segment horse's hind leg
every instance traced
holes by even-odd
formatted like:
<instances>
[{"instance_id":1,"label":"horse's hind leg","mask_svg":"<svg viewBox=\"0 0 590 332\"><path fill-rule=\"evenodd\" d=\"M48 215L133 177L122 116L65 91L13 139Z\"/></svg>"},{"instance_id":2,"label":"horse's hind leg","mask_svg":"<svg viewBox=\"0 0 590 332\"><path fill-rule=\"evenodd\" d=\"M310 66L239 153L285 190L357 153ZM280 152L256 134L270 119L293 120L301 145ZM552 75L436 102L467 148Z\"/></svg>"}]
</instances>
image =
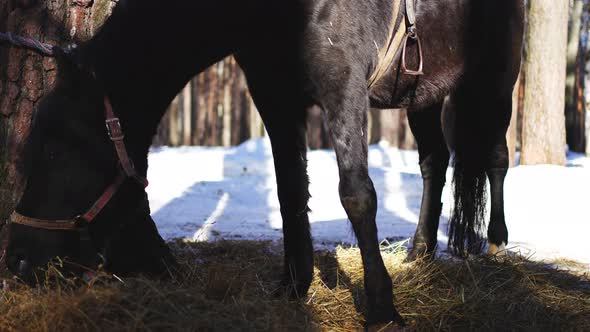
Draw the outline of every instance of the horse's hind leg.
<instances>
[{"instance_id":1,"label":"horse's hind leg","mask_svg":"<svg viewBox=\"0 0 590 332\"><path fill-rule=\"evenodd\" d=\"M246 74L250 91L253 99L263 120L271 141L281 213L283 221L284 251L284 271L282 285L289 296L297 298L306 296L313 277L313 249L308 220L309 179L307 174L306 115L305 105L299 89L294 80L285 79L294 75L281 68L280 64L273 65L272 59L265 60L261 58L242 55L238 60ZM277 82L282 82L281 87L277 89Z\"/></svg>"},{"instance_id":2,"label":"horse's hind leg","mask_svg":"<svg viewBox=\"0 0 590 332\"><path fill-rule=\"evenodd\" d=\"M419 220L413 240L413 246L406 260L413 261L421 256L432 257L437 244L437 233L442 206L441 196L444 185L449 159L449 152L443 134L441 123L442 102L422 110L410 109L408 113L409 123L418 145L420 166L423 182L423 193Z\"/></svg>"},{"instance_id":3,"label":"horse's hind leg","mask_svg":"<svg viewBox=\"0 0 590 332\"><path fill-rule=\"evenodd\" d=\"M492 255L501 254L505 254L505 247L508 242L508 230L505 222L504 207L504 182L509 166L509 157L506 138L506 133L509 123L510 117L512 110L510 98L503 98L506 100L498 100L496 107L497 114L493 133L492 131L493 142L486 163L486 172L490 185L491 204L490 219L487 233L488 237L489 248L488 253Z\"/></svg>"},{"instance_id":4,"label":"horse's hind leg","mask_svg":"<svg viewBox=\"0 0 590 332\"><path fill-rule=\"evenodd\" d=\"M456 90L451 97L454 106L456 123L454 128L455 162L454 174L455 190L454 196L455 206L450 221L449 244L457 255L464 256L466 252L478 254L483 247L480 231L485 224L486 177L490 181L491 205L490 221L488 228L488 239L491 254L496 254L507 244L508 234L504 216L503 183L508 167L508 151L505 137L511 116L511 92L509 88L492 86L492 88L474 83Z\"/></svg>"}]
</instances>

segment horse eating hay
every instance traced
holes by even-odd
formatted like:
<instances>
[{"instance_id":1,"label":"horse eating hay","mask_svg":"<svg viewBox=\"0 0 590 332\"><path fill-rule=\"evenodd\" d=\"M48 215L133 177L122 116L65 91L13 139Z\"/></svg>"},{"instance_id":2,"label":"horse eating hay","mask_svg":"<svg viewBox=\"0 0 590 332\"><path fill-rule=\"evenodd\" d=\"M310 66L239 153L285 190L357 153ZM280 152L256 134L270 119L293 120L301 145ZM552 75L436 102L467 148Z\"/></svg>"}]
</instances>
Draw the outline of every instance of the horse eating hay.
<instances>
[{"instance_id":1,"label":"horse eating hay","mask_svg":"<svg viewBox=\"0 0 590 332\"><path fill-rule=\"evenodd\" d=\"M90 41L66 52L56 47L53 52L58 61L59 77L55 88L39 103L22 168L29 182L12 218L7 260L10 270L29 280L36 269L57 255L85 264L94 263L97 251L104 258L106 268L117 273L146 272L159 273L175 262L151 219L143 181L147 171L147 155L151 139L168 104L191 77L228 55L233 54L246 74L249 88L271 139L283 222L285 263L282 286L293 297L305 296L312 279L314 263L307 211L308 181L306 170L306 109L320 105L335 148L340 175L339 194L361 248L368 305L367 323L404 322L393 305L392 283L380 255L375 222L377 196L368 174L366 129L368 108L408 108L410 125L418 143L424 187L421 211L412 249L407 259L433 254L441 209L440 198L450 155L441 128L443 101L454 116L452 140L455 157L455 208L450 223L450 244L457 254L480 252L486 176L491 184L491 219L487 235L492 252L508 243L503 210L503 181L509 164L505 136L511 113L511 91L519 71L523 26L523 2L511 0L418 0L415 4L400 0L332 0L249 1L227 0L205 1L170 0L164 5L154 0L122 0L98 34ZM423 40L415 38L414 23ZM104 131L105 116L109 130Z\"/></svg>"}]
</instances>

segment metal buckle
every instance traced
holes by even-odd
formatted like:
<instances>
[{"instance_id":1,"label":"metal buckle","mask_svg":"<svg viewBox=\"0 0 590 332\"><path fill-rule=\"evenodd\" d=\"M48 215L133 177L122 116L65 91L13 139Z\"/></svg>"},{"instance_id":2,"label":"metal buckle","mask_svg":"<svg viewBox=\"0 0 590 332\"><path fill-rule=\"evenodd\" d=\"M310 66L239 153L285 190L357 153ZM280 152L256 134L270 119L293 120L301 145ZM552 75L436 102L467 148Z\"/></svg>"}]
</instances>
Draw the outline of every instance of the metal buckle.
<instances>
[{"instance_id":1,"label":"metal buckle","mask_svg":"<svg viewBox=\"0 0 590 332\"><path fill-rule=\"evenodd\" d=\"M407 33L410 39L416 40L418 36L417 35L417 30L415 26L411 26L407 28Z\"/></svg>"},{"instance_id":2,"label":"metal buckle","mask_svg":"<svg viewBox=\"0 0 590 332\"><path fill-rule=\"evenodd\" d=\"M77 228L79 229L87 227L89 224L83 217L82 215L78 215L73 219Z\"/></svg>"},{"instance_id":3,"label":"metal buckle","mask_svg":"<svg viewBox=\"0 0 590 332\"><path fill-rule=\"evenodd\" d=\"M124 136L121 124L119 120L119 118L113 118L105 120L108 135L110 139L114 141L121 140L125 137Z\"/></svg>"}]
</instances>

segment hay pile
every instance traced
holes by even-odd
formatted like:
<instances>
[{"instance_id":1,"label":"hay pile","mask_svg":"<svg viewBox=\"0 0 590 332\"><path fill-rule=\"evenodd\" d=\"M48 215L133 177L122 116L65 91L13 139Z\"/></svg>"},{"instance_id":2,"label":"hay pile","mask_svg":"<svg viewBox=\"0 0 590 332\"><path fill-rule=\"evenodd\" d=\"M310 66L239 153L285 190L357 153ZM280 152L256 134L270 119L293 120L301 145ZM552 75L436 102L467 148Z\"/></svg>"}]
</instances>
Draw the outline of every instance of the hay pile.
<instances>
[{"instance_id":1,"label":"hay pile","mask_svg":"<svg viewBox=\"0 0 590 332\"><path fill-rule=\"evenodd\" d=\"M161 330L209 331L268 330L275 331L300 330L348 331L362 329L364 305L361 262L358 249L352 248L316 253L316 276L307 298L298 302L272 296L277 287L282 259L279 245L266 242L223 242L190 244L179 242L171 245L183 267L183 272L175 274L170 281L157 281L141 278L119 280L106 274L100 274L86 286L82 281L62 278L57 270L49 269L48 278L55 285L50 288L32 289L12 283L0 295L0 331ZM587 275L577 275L556 269L548 265L529 262L518 257L502 261L480 258L465 261L442 259L427 263L401 264L406 252L401 245L382 247L386 264L394 280L397 307L408 323L408 330L590 330L590 282Z\"/></svg>"}]
</instances>

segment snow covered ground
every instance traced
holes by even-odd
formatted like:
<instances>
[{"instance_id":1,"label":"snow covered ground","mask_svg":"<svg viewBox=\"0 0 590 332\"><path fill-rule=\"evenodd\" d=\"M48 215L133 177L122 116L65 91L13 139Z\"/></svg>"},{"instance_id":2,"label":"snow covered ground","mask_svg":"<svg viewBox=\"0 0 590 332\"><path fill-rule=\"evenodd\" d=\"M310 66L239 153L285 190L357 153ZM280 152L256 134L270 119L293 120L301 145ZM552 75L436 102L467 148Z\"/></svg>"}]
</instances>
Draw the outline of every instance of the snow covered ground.
<instances>
[{"instance_id":1,"label":"snow covered ground","mask_svg":"<svg viewBox=\"0 0 590 332\"><path fill-rule=\"evenodd\" d=\"M202 241L220 239L247 239L274 240L282 238L281 223L270 144L267 139L253 139L235 148L206 148L202 147L156 148L150 152L148 177L150 181L148 190L153 216L164 238L187 238ZM509 232L509 248L537 260L566 258L582 262L590 269L590 159L579 155L569 155L567 167L547 166L519 166L509 171L505 186L506 215ZM377 220L380 239L399 240L411 238L418 220L422 185L416 151L403 151L381 144L370 146L369 158L370 172L379 197ZM310 184L310 218L314 243L321 247L356 243L338 196L338 172L334 153L330 150L308 152ZM450 184L446 185L443 195L443 214L439 231L440 248L445 249L447 239L445 233L451 205ZM446 179L451 179L450 170Z\"/></svg>"}]
</instances>

